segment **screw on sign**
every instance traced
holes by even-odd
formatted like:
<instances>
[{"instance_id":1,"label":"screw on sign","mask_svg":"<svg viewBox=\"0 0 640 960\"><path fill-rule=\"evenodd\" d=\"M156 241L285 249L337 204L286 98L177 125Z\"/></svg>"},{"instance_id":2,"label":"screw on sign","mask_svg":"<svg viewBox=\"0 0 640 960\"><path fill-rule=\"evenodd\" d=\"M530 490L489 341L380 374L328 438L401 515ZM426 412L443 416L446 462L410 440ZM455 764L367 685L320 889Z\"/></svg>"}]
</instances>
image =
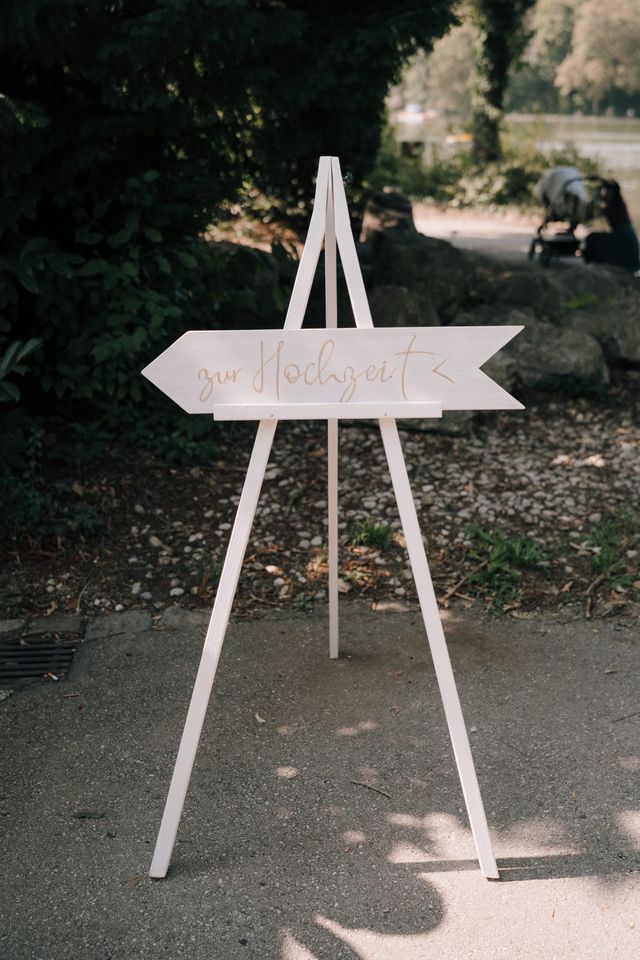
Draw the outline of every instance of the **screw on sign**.
<instances>
[{"instance_id":1,"label":"screw on sign","mask_svg":"<svg viewBox=\"0 0 640 960\"><path fill-rule=\"evenodd\" d=\"M257 503L279 419L326 419L328 423L328 504L329 654L338 657L338 490L337 435L339 419L378 418L380 429L482 874L490 879L499 879L484 809L395 419L399 417L440 417L443 410L515 410L523 407L479 368L523 328L519 326L374 328L350 224L338 158L322 157L319 164L314 209L282 331L188 331L143 370L144 375L189 413L206 413L218 420L259 420L259 425L207 632L150 871L154 879L166 876ZM326 330L301 330L314 273L323 247L325 266ZM356 328L337 329L337 252L339 250Z\"/></svg>"}]
</instances>

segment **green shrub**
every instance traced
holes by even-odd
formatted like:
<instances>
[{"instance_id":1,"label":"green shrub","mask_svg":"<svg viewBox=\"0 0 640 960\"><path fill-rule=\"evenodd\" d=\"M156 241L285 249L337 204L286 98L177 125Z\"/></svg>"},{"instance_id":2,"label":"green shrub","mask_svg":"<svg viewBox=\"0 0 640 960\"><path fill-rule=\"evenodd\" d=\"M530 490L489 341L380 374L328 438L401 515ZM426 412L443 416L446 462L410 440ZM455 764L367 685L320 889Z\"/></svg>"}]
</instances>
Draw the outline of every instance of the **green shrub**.
<instances>
[{"instance_id":1,"label":"green shrub","mask_svg":"<svg viewBox=\"0 0 640 960\"><path fill-rule=\"evenodd\" d=\"M370 520L364 520L357 523L351 541L354 546L359 546L361 545L378 548L382 550L388 549L393 541L393 529L387 524Z\"/></svg>"},{"instance_id":2,"label":"green shrub","mask_svg":"<svg viewBox=\"0 0 640 960\"><path fill-rule=\"evenodd\" d=\"M468 584L476 587L491 597L491 605L495 608L501 608L508 602L515 599L519 595L518 583L523 569L530 569L547 566L547 558L536 542L527 537L516 537L510 540L499 530L488 531L482 528L475 527L468 531L474 545L469 557L476 562L476 568L467 579Z\"/></svg>"},{"instance_id":3,"label":"green shrub","mask_svg":"<svg viewBox=\"0 0 640 960\"><path fill-rule=\"evenodd\" d=\"M533 196L533 187L543 174L556 165L574 165L586 176L599 175L603 172L593 159L582 156L572 144L545 154L537 148L531 137L522 138L511 134L504 138L503 158L497 162L476 164L466 148L449 155L434 149L430 164L421 157L406 157L402 155L393 130L388 126L383 135L375 169L369 179L371 189L378 190L387 185L397 187L412 198L458 207L498 207L513 206L525 209L540 208Z\"/></svg>"},{"instance_id":4,"label":"green shrub","mask_svg":"<svg viewBox=\"0 0 640 960\"><path fill-rule=\"evenodd\" d=\"M39 541L53 537L72 537L94 535L103 529L104 519L89 505L77 500L69 482L46 479L43 473L43 433L33 429L28 432L24 445L22 470L16 470L6 463L0 464L0 539L4 539L14 534L27 532L31 540Z\"/></svg>"}]
</instances>

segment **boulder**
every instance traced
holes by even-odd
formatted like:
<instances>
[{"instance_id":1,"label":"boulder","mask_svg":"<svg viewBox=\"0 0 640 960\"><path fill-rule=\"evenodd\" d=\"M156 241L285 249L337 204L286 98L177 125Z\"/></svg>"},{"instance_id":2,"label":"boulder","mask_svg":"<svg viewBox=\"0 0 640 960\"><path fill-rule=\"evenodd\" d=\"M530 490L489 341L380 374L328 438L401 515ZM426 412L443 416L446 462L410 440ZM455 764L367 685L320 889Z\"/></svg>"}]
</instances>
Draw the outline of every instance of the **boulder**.
<instances>
[{"instance_id":1,"label":"boulder","mask_svg":"<svg viewBox=\"0 0 640 960\"><path fill-rule=\"evenodd\" d=\"M387 233L378 236L372 248L371 284L374 290L377 286L397 286L409 288L417 294L421 303L430 301L444 324L451 321L461 306L468 300L474 279L474 268L469 263L464 253L445 241L426 237L419 234Z\"/></svg>"},{"instance_id":2,"label":"boulder","mask_svg":"<svg viewBox=\"0 0 640 960\"><path fill-rule=\"evenodd\" d=\"M437 434L449 436L466 436L472 433L473 422L476 416L475 412L463 410L464 411L444 411L441 418L429 418L404 421L408 428L415 432Z\"/></svg>"},{"instance_id":3,"label":"boulder","mask_svg":"<svg viewBox=\"0 0 640 960\"><path fill-rule=\"evenodd\" d=\"M539 322L534 311L526 307L516 307L499 303L497 304L481 304L465 310L456 316L456 325L507 325L526 326Z\"/></svg>"},{"instance_id":4,"label":"boulder","mask_svg":"<svg viewBox=\"0 0 640 960\"><path fill-rule=\"evenodd\" d=\"M497 282L492 285L491 297L494 304L515 307L526 306L539 320L549 322L559 322L564 312L563 298L568 295L568 290L554 272L533 268L525 271L517 270L504 272Z\"/></svg>"},{"instance_id":5,"label":"boulder","mask_svg":"<svg viewBox=\"0 0 640 960\"><path fill-rule=\"evenodd\" d=\"M595 338L601 347L608 362L636 364L640 364L640 298L636 297L605 308L601 307L578 310L569 314L566 321L570 328L578 333L587 334Z\"/></svg>"},{"instance_id":6,"label":"boulder","mask_svg":"<svg viewBox=\"0 0 640 960\"><path fill-rule=\"evenodd\" d=\"M516 357L513 353L515 344L509 344L486 362L481 368L484 373L508 392L511 392L518 382L519 378L518 373L518 362ZM508 351L511 346L511 352Z\"/></svg>"},{"instance_id":7,"label":"boulder","mask_svg":"<svg viewBox=\"0 0 640 960\"><path fill-rule=\"evenodd\" d=\"M579 264L546 269L525 262L521 267L496 272L492 278L485 296L489 301L516 306L524 305L533 310L539 320L563 325L566 317L576 310L585 309L606 308L612 303L628 295L634 281L627 273L613 268Z\"/></svg>"},{"instance_id":8,"label":"boulder","mask_svg":"<svg viewBox=\"0 0 640 960\"><path fill-rule=\"evenodd\" d=\"M598 389L609 382L609 371L600 345L592 336L567 329L560 329L550 324L535 322L520 334L512 344L518 379L523 385L540 388Z\"/></svg>"},{"instance_id":9,"label":"boulder","mask_svg":"<svg viewBox=\"0 0 640 960\"><path fill-rule=\"evenodd\" d=\"M386 285L378 285L370 292L369 300L374 326L435 326L440 325L438 315L430 297L404 286Z\"/></svg>"},{"instance_id":10,"label":"boulder","mask_svg":"<svg viewBox=\"0 0 640 960\"><path fill-rule=\"evenodd\" d=\"M416 233L411 202L406 196L398 191L385 187L383 191L372 195L366 202L360 239L365 243L371 243L378 234L393 231Z\"/></svg>"}]
</instances>

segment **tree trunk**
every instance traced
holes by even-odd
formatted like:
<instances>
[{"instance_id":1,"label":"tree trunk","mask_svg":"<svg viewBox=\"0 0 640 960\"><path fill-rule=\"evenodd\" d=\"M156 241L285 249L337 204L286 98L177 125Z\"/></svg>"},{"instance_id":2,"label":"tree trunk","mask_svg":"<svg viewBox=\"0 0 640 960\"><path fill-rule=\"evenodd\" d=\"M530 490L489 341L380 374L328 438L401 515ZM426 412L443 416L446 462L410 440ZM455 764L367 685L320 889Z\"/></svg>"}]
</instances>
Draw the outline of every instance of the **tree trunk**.
<instances>
[{"instance_id":1,"label":"tree trunk","mask_svg":"<svg viewBox=\"0 0 640 960\"><path fill-rule=\"evenodd\" d=\"M477 56L472 107L473 160L477 163L487 163L501 159L502 154L500 138L504 96L506 91L511 64L521 55L526 37L523 27L524 15L535 0L472 0L478 18L479 32L477 43Z\"/></svg>"},{"instance_id":2,"label":"tree trunk","mask_svg":"<svg viewBox=\"0 0 640 960\"><path fill-rule=\"evenodd\" d=\"M487 24L486 28L481 30L478 41L476 72L472 103L472 131L473 139L472 158L477 163L487 163L499 160L502 155L500 136L503 111L503 102L506 89L510 60L509 49L509 41L500 30L495 30L491 24Z\"/></svg>"}]
</instances>

